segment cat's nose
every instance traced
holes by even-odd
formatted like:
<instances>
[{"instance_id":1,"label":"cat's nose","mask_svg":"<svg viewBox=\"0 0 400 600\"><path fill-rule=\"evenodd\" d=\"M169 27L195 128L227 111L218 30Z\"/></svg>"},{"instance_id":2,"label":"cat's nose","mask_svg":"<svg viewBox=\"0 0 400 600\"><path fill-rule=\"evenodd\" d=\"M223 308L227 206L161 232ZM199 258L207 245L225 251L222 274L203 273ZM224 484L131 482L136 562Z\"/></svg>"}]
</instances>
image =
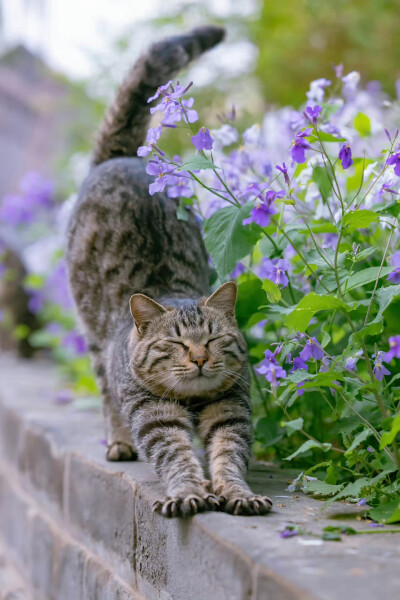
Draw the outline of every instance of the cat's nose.
<instances>
[{"instance_id":1,"label":"cat's nose","mask_svg":"<svg viewBox=\"0 0 400 600\"><path fill-rule=\"evenodd\" d=\"M200 354L195 353L197 354L192 354L190 357L191 362L196 363L200 369L202 368L204 364L207 360L207 355L202 353Z\"/></svg>"}]
</instances>

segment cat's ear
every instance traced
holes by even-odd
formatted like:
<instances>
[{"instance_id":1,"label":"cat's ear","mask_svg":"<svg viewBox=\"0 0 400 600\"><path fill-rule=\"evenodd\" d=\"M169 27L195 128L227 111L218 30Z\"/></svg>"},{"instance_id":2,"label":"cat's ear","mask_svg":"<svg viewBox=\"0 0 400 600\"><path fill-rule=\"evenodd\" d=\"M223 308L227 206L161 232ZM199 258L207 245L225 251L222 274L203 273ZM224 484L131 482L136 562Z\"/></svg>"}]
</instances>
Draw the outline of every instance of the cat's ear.
<instances>
[{"instance_id":1,"label":"cat's ear","mask_svg":"<svg viewBox=\"0 0 400 600\"><path fill-rule=\"evenodd\" d=\"M166 312L165 308L147 296L142 294L133 294L130 299L130 311L140 333L144 331L149 322L151 322L155 318Z\"/></svg>"},{"instance_id":2,"label":"cat's ear","mask_svg":"<svg viewBox=\"0 0 400 600\"><path fill-rule=\"evenodd\" d=\"M235 316L235 307L237 296L237 286L235 282L231 281L226 283L221 286L206 300L205 305L207 307L214 308L222 311L230 316Z\"/></svg>"}]
</instances>

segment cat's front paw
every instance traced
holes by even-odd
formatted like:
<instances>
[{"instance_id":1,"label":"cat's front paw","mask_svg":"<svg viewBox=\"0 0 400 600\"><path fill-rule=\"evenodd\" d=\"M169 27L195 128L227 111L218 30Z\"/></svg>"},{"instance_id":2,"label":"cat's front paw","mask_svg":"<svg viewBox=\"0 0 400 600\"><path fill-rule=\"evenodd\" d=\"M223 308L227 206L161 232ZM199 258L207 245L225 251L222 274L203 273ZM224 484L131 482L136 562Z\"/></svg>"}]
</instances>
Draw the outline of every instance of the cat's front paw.
<instances>
[{"instance_id":1,"label":"cat's front paw","mask_svg":"<svg viewBox=\"0 0 400 600\"><path fill-rule=\"evenodd\" d=\"M137 460L137 454L133 447L123 442L117 442L117 441L110 444L107 449L106 455L106 459L113 462L124 461L133 461Z\"/></svg>"},{"instance_id":2,"label":"cat's front paw","mask_svg":"<svg viewBox=\"0 0 400 600\"><path fill-rule=\"evenodd\" d=\"M235 494L229 497L221 496L219 498L222 511L235 515L264 515L270 512L273 505L272 500L267 496L239 494Z\"/></svg>"},{"instance_id":3,"label":"cat's front paw","mask_svg":"<svg viewBox=\"0 0 400 600\"><path fill-rule=\"evenodd\" d=\"M153 511L167 518L174 518L179 517L183 518L192 516L197 513L207 511L217 510L219 507L219 502L216 496L211 493L200 495L191 494L183 497L168 497L162 500L158 500L153 503Z\"/></svg>"}]
</instances>

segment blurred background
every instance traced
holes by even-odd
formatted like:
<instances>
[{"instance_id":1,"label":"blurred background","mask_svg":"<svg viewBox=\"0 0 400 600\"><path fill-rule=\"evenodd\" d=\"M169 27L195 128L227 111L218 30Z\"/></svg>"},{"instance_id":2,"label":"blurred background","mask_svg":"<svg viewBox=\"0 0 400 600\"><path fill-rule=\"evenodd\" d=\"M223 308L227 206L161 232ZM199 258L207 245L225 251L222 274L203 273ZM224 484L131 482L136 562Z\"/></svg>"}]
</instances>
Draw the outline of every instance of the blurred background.
<instances>
[{"instance_id":1,"label":"blurred background","mask_svg":"<svg viewBox=\"0 0 400 600\"><path fill-rule=\"evenodd\" d=\"M333 76L333 65L343 62L345 72L360 71L365 81L379 80L387 93L395 94L394 83L400 75L400 14L398 0L288 0L281 2L274 0L180 0L135 2L127 0L0 0L0 195L16 191L19 179L28 171L34 169L45 175L57 175L57 188L64 194L74 189L74 177L81 178L86 166L78 159L90 151L93 135L103 111L128 67L152 41L202 23L211 22L226 25L228 32L227 42L192 68L189 77L195 80L196 101L202 106L214 106L214 114L224 107L225 97L236 104L241 119L253 123L272 105L301 105L311 80Z\"/></svg>"},{"instance_id":2,"label":"blurred background","mask_svg":"<svg viewBox=\"0 0 400 600\"><path fill-rule=\"evenodd\" d=\"M0 0L0 346L16 348L26 357L39 348L50 349L70 379L74 393L94 395L98 392L89 365L84 340L76 329L67 289L63 257L63 237L69 210L79 187L88 170L93 139L102 116L124 74L145 48L154 41L204 23L223 24L227 30L227 41L191 67L181 80L196 82L192 90L200 116L207 112L207 126L217 126L217 115L236 105L239 130L260 120L273 107L286 106L299 107L305 100L310 81L323 77L334 78L334 65L343 63L345 72L360 71L364 84L376 90L378 81L389 98L400 95L395 83L400 77L400 14L398 0L246 0L171 0L167 2L159 0ZM165 148L171 152L184 150L177 136L165 135ZM23 290L23 296L14 301L16 290Z\"/></svg>"}]
</instances>

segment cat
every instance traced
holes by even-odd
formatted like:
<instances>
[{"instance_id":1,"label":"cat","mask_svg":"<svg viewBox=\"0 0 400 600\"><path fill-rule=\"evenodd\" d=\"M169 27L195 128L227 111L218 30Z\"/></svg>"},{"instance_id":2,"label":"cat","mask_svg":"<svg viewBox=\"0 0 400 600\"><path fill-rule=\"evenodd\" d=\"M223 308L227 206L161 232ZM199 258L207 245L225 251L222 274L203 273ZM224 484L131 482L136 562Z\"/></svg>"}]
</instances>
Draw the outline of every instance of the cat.
<instances>
[{"instance_id":1,"label":"cat","mask_svg":"<svg viewBox=\"0 0 400 600\"><path fill-rule=\"evenodd\" d=\"M166 487L166 496L154 503L153 510L166 517L189 516L201 511L219 508L234 514L266 514L273 504L268 497L254 495L244 480L251 451L252 433L246 344L235 320L236 284L228 281L210 296L208 258L195 217L190 213L187 221L176 219L177 202L163 193L148 195L150 179L145 170L147 164L135 154L145 138L149 120L148 98L191 60L223 39L224 29L207 26L155 44L135 65L122 85L100 131L90 173L83 185L69 224L66 254L70 285L78 313L83 323L104 402L109 461L134 460L139 455L151 463ZM202 466L193 448L193 437L196 431L203 442L209 466L211 482L205 478Z\"/></svg>"}]
</instances>

